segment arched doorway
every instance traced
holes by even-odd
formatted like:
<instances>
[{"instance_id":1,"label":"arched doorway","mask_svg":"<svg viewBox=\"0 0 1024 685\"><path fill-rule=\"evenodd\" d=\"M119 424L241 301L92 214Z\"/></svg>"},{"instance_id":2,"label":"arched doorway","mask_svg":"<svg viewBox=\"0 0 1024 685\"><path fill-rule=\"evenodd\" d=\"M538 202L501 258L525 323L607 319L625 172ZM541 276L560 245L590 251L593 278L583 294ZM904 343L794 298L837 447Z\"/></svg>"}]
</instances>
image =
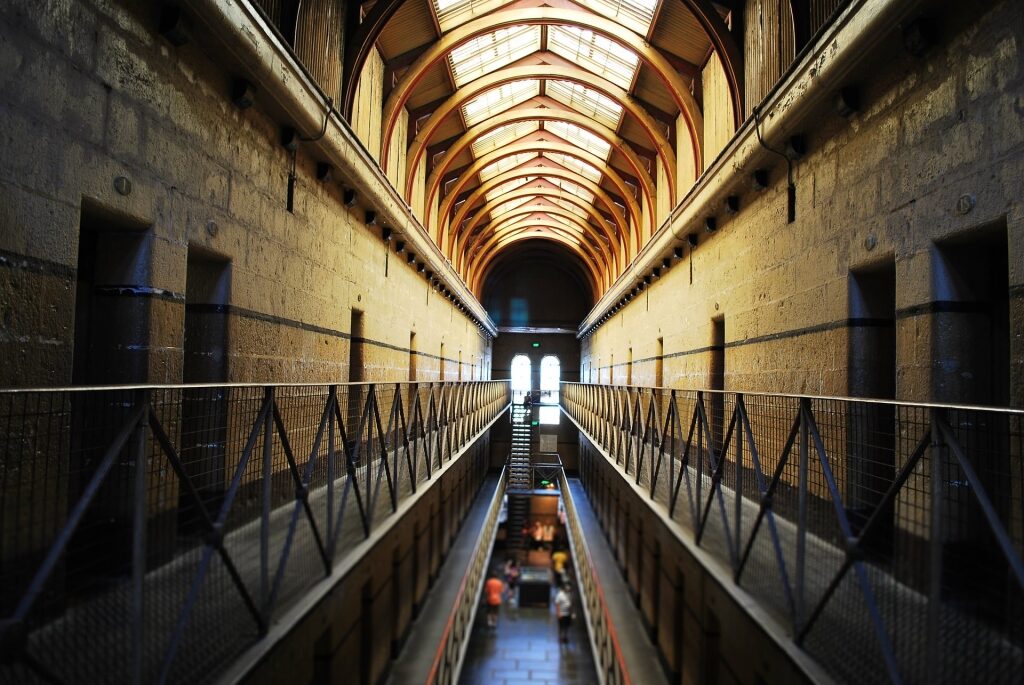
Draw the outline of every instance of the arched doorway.
<instances>
[{"instance_id":1,"label":"arched doorway","mask_svg":"<svg viewBox=\"0 0 1024 685\"><path fill-rule=\"evenodd\" d=\"M547 355L541 359L540 376L540 401L544 404L558 404L559 400L560 366L560 361L555 355Z\"/></svg>"},{"instance_id":2,"label":"arched doorway","mask_svg":"<svg viewBox=\"0 0 1024 685\"><path fill-rule=\"evenodd\" d=\"M511 364L511 379L512 403L521 403L526 395L532 391L531 377L532 367L531 362L528 356L524 354L520 354L513 357Z\"/></svg>"}]
</instances>

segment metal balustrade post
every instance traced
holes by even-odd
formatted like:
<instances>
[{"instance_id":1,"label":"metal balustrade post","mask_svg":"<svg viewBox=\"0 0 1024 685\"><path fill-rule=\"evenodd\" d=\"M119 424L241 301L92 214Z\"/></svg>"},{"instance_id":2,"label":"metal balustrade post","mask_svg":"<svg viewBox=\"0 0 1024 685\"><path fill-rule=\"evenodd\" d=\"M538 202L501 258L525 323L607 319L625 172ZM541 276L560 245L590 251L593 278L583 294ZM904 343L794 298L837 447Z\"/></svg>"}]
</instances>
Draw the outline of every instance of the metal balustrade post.
<instances>
[{"instance_id":1,"label":"metal balustrade post","mask_svg":"<svg viewBox=\"0 0 1024 685\"><path fill-rule=\"evenodd\" d=\"M799 451L798 474L798 510L796 540L796 552L794 632L799 634L803 627L806 609L805 582L806 562L807 522L808 496L809 430L807 413L809 409L809 400L801 397L799 405Z\"/></svg>"},{"instance_id":2,"label":"metal balustrade post","mask_svg":"<svg viewBox=\"0 0 1024 685\"><path fill-rule=\"evenodd\" d=\"M335 549L334 540L334 512L335 464L335 408L337 400L337 385L331 385L328 392L327 407L326 411L328 415L328 439L326 473L327 482L326 486L327 498L326 508L327 514L327 535L328 545L327 550L328 558L333 566Z\"/></svg>"},{"instance_id":3,"label":"metal balustrade post","mask_svg":"<svg viewBox=\"0 0 1024 685\"><path fill-rule=\"evenodd\" d=\"M270 588L269 556L270 552L270 523L273 469L272 457L273 417L272 407L275 401L275 391L273 386L264 386L265 402L268 409L265 413L263 433L262 468L261 518L260 539L260 586L265 615L269 612Z\"/></svg>"},{"instance_id":4,"label":"metal balustrade post","mask_svg":"<svg viewBox=\"0 0 1024 685\"><path fill-rule=\"evenodd\" d=\"M143 410L133 432L131 443L134 472L133 477L132 572L131 594L132 656L131 672L132 682L137 685L143 681L145 639L144 586L146 566L146 488L147 472L146 427L149 418L150 406L150 394L148 390L141 390L136 395L136 402Z\"/></svg>"},{"instance_id":5,"label":"metal balustrade post","mask_svg":"<svg viewBox=\"0 0 1024 685\"><path fill-rule=\"evenodd\" d=\"M946 457L945 446L939 423L940 419L939 410L931 409L929 413L931 438L930 453L930 522L928 546L929 583L928 588L926 650L927 682L938 682L940 675L940 623L942 592L943 531L942 522L943 468Z\"/></svg>"}]
</instances>

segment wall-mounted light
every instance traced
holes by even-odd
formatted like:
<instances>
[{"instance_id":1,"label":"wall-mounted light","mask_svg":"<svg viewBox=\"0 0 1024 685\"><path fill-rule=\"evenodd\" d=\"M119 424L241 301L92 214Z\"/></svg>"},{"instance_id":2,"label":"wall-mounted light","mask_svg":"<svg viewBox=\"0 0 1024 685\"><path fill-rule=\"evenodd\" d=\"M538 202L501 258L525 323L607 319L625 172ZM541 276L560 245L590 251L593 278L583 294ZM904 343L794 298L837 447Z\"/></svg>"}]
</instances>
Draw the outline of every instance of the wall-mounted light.
<instances>
[{"instance_id":1,"label":"wall-mounted light","mask_svg":"<svg viewBox=\"0 0 1024 685\"><path fill-rule=\"evenodd\" d=\"M670 268L672 262L671 258L667 257L665 257L662 261L662 268L666 270Z\"/></svg>"},{"instance_id":2,"label":"wall-mounted light","mask_svg":"<svg viewBox=\"0 0 1024 685\"><path fill-rule=\"evenodd\" d=\"M405 249L405 242L400 240L396 241L395 248L397 254L403 253Z\"/></svg>"},{"instance_id":3,"label":"wall-mounted light","mask_svg":"<svg viewBox=\"0 0 1024 685\"><path fill-rule=\"evenodd\" d=\"M768 186L769 179L767 170L763 169L757 169L752 174L752 186L754 190L759 191L765 190Z\"/></svg>"},{"instance_id":4,"label":"wall-mounted light","mask_svg":"<svg viewBox=\"0 0 1024 685\"><path fill-rule=\"evenodd\" d=\"M793 134L787 141L785 152L790 159L796 161L806 156L807 148L806 138L801 134Z\"/></svg>"},{"instance_id":5,"label":"wall-mounted light","mask_svg":"<svg viewBox=\"0 0 1024 685\"><path fill-rule=\"evenodd\" d=\"M324 182L332 180L333 166L326 162L317 162L316 169L316 178L320 181Z\"/></svg>"},{"instance_id":6,"label":"wall-mounted light","mask_svg":"<svg viewBox=\"0 0 1024 685\"><path fill-rule=\"evenodd\" d=\"M375 211L371 210L367 210L364 215L364 221L365 225L370 226L377 224L377 215Z\"/></svg>"},{"instance_id":7,"label":"wall-mounted light","mask_svg":"<svg viewBox=\"0 0 1024 685\"><path fill-rule=\"evenodd\" d=\"M673 248L672 257L673 260L681 260L684 255L684 251L681 246L677 246Z\"/></svg>"},{"instance_id":8,"label":"wall-mounted light","mask_svg":"<svg viewBox=\"0 0 1024 685\"><path fill-rule=\"evenodd\" d=\"M342 200L343 198L343 204L347 207L353 207L356 203L357 198L355 189L347 188L343 190Z\"/></svg>"},{"instance_id":9,"label":"wall-mounted light","mask_svg":"<svg viewBox=\"0 0 1024 685\"><path fill-rule=\"evenodd\" d=\"M421 262L417 262L417 272L422 273L425 271L426 267L425 263Z\"/></svg>"},{"instance_id":10,"label":"wall-mounted light","mask_svg":"<svg viewBox=\"0 0 1024 685\"><path fill-rule=\"evenodd\" d=\"M240 77L236 77L232 79L230 87L230 98L233 104L240 109L245 109L254 105L255 101L255 91L253 85L245 79Z\"/></svg>"},{"instance_id":11,"label":"wall-mounted light","mask_svg":"<svg viewBox=\"0 0 1024 685\"><path fill-rule=\"evenodd\" d=\"M835 100L835 104L838 114L844 118L848 118L860 110L860 94L858 89L853 86L848 86L841 89L836 93Z\"/></svg>"},{"instance_id":12,"label":"wall-mounted light","mask_svg":"<svg viewBox=\"0 0 1024 685\"><path fill-rule=\"evenodd\" d=\"M415 254L411 252L408 252L406 258L407 264L414 264L415 260Z\"/></svg>"},{"instance_id":13,"label":"wall-mounted light","mask_svg":"<svg viewBox=\"0 0 1024 685\"><path fill-rule=\"evenodd\" d=\"M923 55L937 42L938 32L938 26L932 18L925 16L920 16L907 23L903 28L903 40L905 49L912 55L918 57Z\"/></svg>"},{"instance_id":14,"label":"wall-mounted light","mask_svg":"<svg viewBox=\"0 0 1024 685\"><path fill-rule=\"evenodd\" d=\"M704 228L705 232L710 233L714 233L717 229L717 223L715 217L707 217L704 221Z\"/></svg>"},{"instance_id":15,"label":"wall-mounted light","mask_svg":"<svg viewBox=\"0 0 1024 685\"><path fill-rule=\"evenodd\" d=\"M188 42L188 25L184 14L179 6L171 4L162 6L159 23L159 33L173 45L179 47Z\"/></svg>"},{"instance_id":16,"label":"wall-mounted light","mask_svg":"<svg viewBox=\"0 0 1024 685\"><path fill-rule=\"evenodd\" d=\"M650 277L653 281L659 278L661 274L661 272L660 268L656 267L654 268L653 268L651 272Z\"/></svg>"},{"instance_id":17,"label":"wall-mounted light","mask_svg":"<svg viewBox=\"0 0 1024 685\"><path fill-rule=\"evenodd\" d=\"M281 145L287 150L293 152L297 150L299 142L299 137L297 132L292 126L282 126L280 130L280 135Z\"/></svg>"},{"instance_id":18,"label":"wall-mounted light","mask_svg":"<svg viewBox=\"0 0 1024 685\"><path fill-rule=\"evenodd\" d=\"M694 233L687 234L687 244L691 249L696 247L698 243L698 234Z\"/></svg>"},{"instance_id":19,"label":"wall-mounted light","mask_svg":"<svg viewBox=\"0 0 1024 685\"><path fill-rule=\"evenodd\" d=\"M737 214L740 208L740 199L738 195L730 195L726 197L723 206L725 212L730 215L734 215Z\"/></svg>"}]
</instances>

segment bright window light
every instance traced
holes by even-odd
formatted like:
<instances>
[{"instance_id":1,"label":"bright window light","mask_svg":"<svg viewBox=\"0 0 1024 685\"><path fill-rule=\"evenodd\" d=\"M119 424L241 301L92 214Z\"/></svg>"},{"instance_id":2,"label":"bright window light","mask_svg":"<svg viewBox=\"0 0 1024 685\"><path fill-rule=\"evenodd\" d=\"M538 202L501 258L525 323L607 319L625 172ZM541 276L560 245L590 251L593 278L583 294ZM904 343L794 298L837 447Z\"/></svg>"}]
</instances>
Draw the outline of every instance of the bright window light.
<instances>
[{"instance_id":1,"label":"bright window light","mask_svg":"<svg viewBox=\"0 0 1024 685\"><path fill-rule=\"evenodd\" d=\"M581 113L592 117L612 129L618 129L623 109L616 101L603 94L584 85L568 81L554 80L548 80L546 87L546 94L556 100L575 109Z\"/></svg>"},{"instance_id":2,"label":"bright window light","mask_svg":"<svg viewBox=\"0 0 1024 685\"><path fill-rule=\"evenodd\" d=\"M478 158L490 151L506 145L528 134L538 130L540 126L539 121L521 121L496 128L476 139L472 144L472 150L474 158Z\"/></svg>"},{"instance_id":3,"label":"bright window light","mask_svg":"<svg viewBox=\"0 0 1024 685\"><path fill-rule=\"evenodd\" d=\"M511 0L433 0L433 6L441 31L446 32L475 18L509 3Z\"/></svg>"},{"instance_id":4,"label":"bright window light","mask_svg":"<svg viewBox=\"0 0 1024 685\"><path fill-rule=\"evenodd\" d=\"M660 0L586 0L586 5L589 9L610 19L642 35L646 35L649 29Z\"/></svg>"},{"instance_id":5,"label":"bright window light","mask_svg":"<svg viewBox=\"0 0 1024 685\"><path fill-rule=\"evenodd\" d=\"M548 49L626 89L630 87L639 65L639 57L631 50L587 29L570 26L555 25L548 28Z\"/></svg>"},{"instance_id":6,"label":"bright window light","mask_svg":"<svg viewBox=\"0 0 1024 685\"><path fill-rule=\"evenodd\" d=\"M500 158L483 168L479 173L481 180L485 181L507 170L517 167L526 162L539 156L533 152L525 152Z\"/></svg>"},{"instance_id":7,"label":"bright window light","mask_svg":"<svg viewBox=\"0 0 1024 685\"><path fill-rule=\"evenodd\" d=\"M569 122L557 121L545 121L545 129L566 140L595 154L601 158L607 160L612 146L603 139L589 131Z\"/></svg>"},{"instance_id":8,"label":"bright window light","mask_svg":"<svg viewBox=\"0 0 1024 685\"><path fill-rule=\"evenodd\" d=\"M602 172L592 165L578 158L561 153L549 152L544 152L544 156L569 169L576 171L595 183L600 181L602 177Z\"/></svg>"},{"instance_id":9,"label":"bright window light","mask_svg":"<svg viewBox=\"0 0 1024 685\"><path fill-rule=\"evenodd\" d=\"M538 50L540 46L541 26L519 25L501 29L473 38L448 54L456 86L460 87L481 76L494 71Z\"/></svg>"},{"instance_id":10,"label":"bright window light","mask_svg":"<svg viewBox=\"0 0 1024 685\"><path fill-rule=\"evenodd\" d=\"M511 366L511 380L512 402L521 402L526 393L530 392L532 388L531 383L531 363L529 358L525 355L517 355L512 359Z\"/></svg>"},{"instance_id":11,"label":"bright window light","mask_svg":"<svg viewBox=\"0 0 1024 685\"><path fill-rule=\"evenodd\" d=\"M489 90L466 103L462 108L465 121L467 126L472 126L494 115L504 111L538 95L540 91L540 84L537 79L510 82Z\"/></svg>"},{"instance_id":12,"label":"bright window light","mask_svg":"<svg viewBox=\"0 0 1024 685\"><path fill-rule=\"evenodd\" d=\"M540 378L541 402L545 404L558 404L558 399L560 376L560 363L557 357L549 355L541 359Z\"/></svg>"}]
</instances>

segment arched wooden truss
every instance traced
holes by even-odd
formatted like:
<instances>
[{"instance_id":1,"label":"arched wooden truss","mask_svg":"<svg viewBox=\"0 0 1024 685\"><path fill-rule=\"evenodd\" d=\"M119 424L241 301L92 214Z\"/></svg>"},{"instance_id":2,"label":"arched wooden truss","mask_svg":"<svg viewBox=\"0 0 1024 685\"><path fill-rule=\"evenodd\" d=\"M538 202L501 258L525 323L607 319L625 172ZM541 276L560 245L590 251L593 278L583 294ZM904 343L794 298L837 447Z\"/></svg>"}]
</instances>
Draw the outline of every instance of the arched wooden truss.
<instances>
[{"instance_id":1,"label":"arched wooden truss","mask_svg":"<svg viewBox=\"0 0 1024 685\"><path fill-rule=\"evenodd\" d=\"M625 89L587 66L546 58L546 29L535 59L517 59L473 79L425 106L421 94L405 151L403 196L410 205L417 198L425 227L473 290L478 292L488 267L506 246L521 240L539 238L563 244L582 261L597 295L611 283L657 229L658 213L677 204L679 191L691 178L681 177L703 170L703 112L684 76L700 79L699 58L682 61L649 42L653 27L644 36L590 9L583 1L552 0L550 6L515 0L445 31L437 39L403 55L397 77L388 82L382 116L381 168L389 169L392 141L404 111L431 73L462 45L501 29L526 26L565 27L587 31L635 55L648 80L664 90L661 102L674 104L676 110L664 111L633 94L635 84ZM555 81L576 85L615 104L621 113L615 130L571 105L546 96L530 97L470 127L461 119L463 108L496 89L519 81L535 81L545 85ZM404 2L430 0L377 0L364 14L360 3L347 4L341 107L347 117L352 112L358 79L370 52ZM684 6L709 39L700 50L713 49L721 63L730 92L734 125L742 123L742 55L719 9L708 0L662 0ZM474 143L500 127L536 121L538 130L491 151L478 151ZM577 132L565 140L545 123L569 126L568 132L581 131L612 146L606 158L583 147ZM688 136L685 148L693 161L677 165L675 136ZM493 163L515 158L519 165L491 176L480 175ZM584 175L580 162L602 173L597 183ZM567 182L586 190L585 199L559 187ZM510 181L533 177L537 179L517 187ZM618 132L630 120L629 138ZM521 203L512 209L502 205L513 200ZM463 132L452 137L451 130L460 125ZM494 198L494 189L511 188ZM683 125L677 129L675 117L680 115Z\"/></svg>"}]
</instances>

